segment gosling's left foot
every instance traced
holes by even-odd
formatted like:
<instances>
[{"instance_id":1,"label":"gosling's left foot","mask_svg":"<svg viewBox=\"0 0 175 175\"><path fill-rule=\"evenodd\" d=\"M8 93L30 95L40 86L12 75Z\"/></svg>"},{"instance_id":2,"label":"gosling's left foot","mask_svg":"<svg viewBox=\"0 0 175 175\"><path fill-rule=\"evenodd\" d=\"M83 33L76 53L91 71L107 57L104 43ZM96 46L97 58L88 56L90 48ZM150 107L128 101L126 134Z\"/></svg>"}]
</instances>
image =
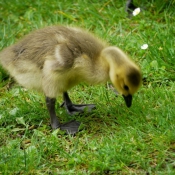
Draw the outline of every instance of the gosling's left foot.
<instances>
[{"instance_id":1,"label":"gosling's left foot","mask_svg":"<svg viewBox=\"0 0 175 175\"><path fill-rule=\"evenodd\" d=\"M71 121L64 124L60 125L60 129L64 131L66 131L67 134L74 135L78 132L78 129L80 125L80 122L78 122L74 120L75 121Z\"/></svg>"}]
</instances>

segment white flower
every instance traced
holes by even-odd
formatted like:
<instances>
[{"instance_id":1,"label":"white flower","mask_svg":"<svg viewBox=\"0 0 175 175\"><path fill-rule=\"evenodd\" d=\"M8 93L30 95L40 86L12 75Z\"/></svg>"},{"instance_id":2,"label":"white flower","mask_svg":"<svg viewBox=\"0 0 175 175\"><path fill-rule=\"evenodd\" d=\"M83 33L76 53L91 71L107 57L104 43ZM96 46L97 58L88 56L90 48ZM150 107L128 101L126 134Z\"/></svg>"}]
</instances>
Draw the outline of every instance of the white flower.
<instances>
[{"instance_id":1,"label":"white flower","mask_svg":"<svg viewBox=\"0 0 175 175\"><path fill-rule=\"evenodd\" d=\"M141 47L141 49L146 50L148 48L148 44L143 44Z\"/></svg>"},{"instance_id":2,"label":"white flower","mask_svg":"<svg viewBox=\"0 0 175 175\"><path fill-rule=\"evenodd\" d=\"M139 14L140 12L140 8L139 7L137 8L133 11L133 16L135 16Z\"/></svg>"}]
</instances>

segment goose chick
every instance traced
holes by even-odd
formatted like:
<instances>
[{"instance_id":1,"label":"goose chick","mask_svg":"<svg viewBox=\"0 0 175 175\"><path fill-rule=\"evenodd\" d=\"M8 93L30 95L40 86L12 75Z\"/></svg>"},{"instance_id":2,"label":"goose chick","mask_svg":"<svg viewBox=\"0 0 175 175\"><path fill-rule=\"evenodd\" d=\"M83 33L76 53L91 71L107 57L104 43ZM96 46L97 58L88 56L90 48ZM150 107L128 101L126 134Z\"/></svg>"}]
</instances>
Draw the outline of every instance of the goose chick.
<instances>
[{"instance_id":1,"label":"goose chick","mask_svg":"<svg viewBox=\"0 0 175 175\"><path fill-rule=\"evenodd\" d=\"M95 84L104 83L109 80L113 83L114 87L123 95L127 106L130 107L132 100L132 95L139 89L141 82L141 73L139 67L129 59L127 55L120 49L114 46L109 46L105 43L91 34L79 28L60 26L52 26L40 29L29 34L17 43L3 50L0 54L0 62L5 69L15 78L18 83L27 88L43 92L46 97L46 103L50 116L52 129L54 129L59 127L71 134L78 131L79 123L74 121L61 125L56 115L55 108L55 102L58 95L63 94L64 105L69 114L73 114L77 112L83 112L85 108L90 112L96 105L77 105L72 103L67 92L71 88L81 82L85 82L89 84Z\"/></svg>"}]
</instances>

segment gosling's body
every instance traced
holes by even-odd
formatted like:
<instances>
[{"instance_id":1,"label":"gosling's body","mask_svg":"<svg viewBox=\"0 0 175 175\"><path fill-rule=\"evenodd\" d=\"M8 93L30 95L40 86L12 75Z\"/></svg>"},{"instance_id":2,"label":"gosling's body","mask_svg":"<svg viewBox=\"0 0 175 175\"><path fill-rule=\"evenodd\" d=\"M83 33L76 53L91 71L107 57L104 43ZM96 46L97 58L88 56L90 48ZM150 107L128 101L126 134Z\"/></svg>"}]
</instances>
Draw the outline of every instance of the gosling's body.
<instances>
[{"instance_id":1,"label":"gosling's body","mask_svg":"<svg viewBox=\"0 0 175 175\"><path fill-rule=\"evenodd\" d=\"M91 35L79 29L75 28L69 28L61 26L55 26L42 29L30 34L16 44L4 50L0 55L0 59L2 64L18 82L26 88L35 89L39 91L43 91L45 95L51 97L55 97L71 88L73 86L83 81L88 83L93 84L104 82L108 80L109 76L106 65L102 65L100 58L100 54L105 45Z\"/></svg>"},{"instance_id":2,"label":"gosling's body","mask_svg":"<svg viewBox=\"0 0 175 175\"><path fill-rule=\"evenodd\" d=\"M3 50L0 54L0 62L4 68L8 70L11 75L16 79L18 83L27 88L41 91L45 94L47 106L50 114L52 128L60 127L60 125L56 115L54 106L56 97L60 94L63 94L66 107L69 113L84 110L85 106L83 105L73 105L68 96L67 91L72 87L82 82L85 82L89 84L94 84L103 83L109 80L112 82L116 89L126 97L135 93L139 88L141 81L141 74L139 68L129 59L127 55L117 47L107 46L108 45L91 34L81 29L71 27L57 26L53 26L38 30L28 35L17 43ZM94 108L94 105L89 105L90 109ZM131 98L127 105L130 106Z\"/></svg>"}]
</instances>

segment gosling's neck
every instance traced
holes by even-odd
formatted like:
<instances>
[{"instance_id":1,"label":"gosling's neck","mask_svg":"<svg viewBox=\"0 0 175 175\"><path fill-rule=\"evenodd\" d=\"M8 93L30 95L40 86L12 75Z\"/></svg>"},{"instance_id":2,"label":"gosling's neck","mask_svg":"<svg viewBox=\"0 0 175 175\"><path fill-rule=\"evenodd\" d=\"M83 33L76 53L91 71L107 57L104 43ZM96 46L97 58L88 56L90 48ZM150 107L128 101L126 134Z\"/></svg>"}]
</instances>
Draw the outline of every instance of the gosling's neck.
<instances>
[{"instance_id":1,"label":"gosling's neck","mask_svg":"<svg viewBox=\"0 0 175 175\"><path fill-rule=\"evenodd\" d=\"M96 83L103 83L109 81L107 80L111 80L111 77L113 77L117 75L118 74L120 74L122 67L124 68L123 64L127 62L128 59L125 60L126 55L119 49L117 47L109 46L111 47L107 47L102 50L100 56L99 56L95 65L95 70L94 77L96 81Z\"/></svg>"},{"instance_id":2,"label":"gosling's neck","mask_svg":"<svg viewBox=\"0 0 175 175\"><path fill-rule=\"evenodd\" d=\"M109 74L113 74L113 77L115 73L116 75L116 72L120 70L121 66L120 60L117 60L117 63L116 60L116 59L112 58L116 56L112 54L113 50L113 47L107 47L103 49L100 55L99 60L99 65L101 66L99 66L104 74L105 74L104 78L106 81L110 80L111 75Z\"/></svg>"},{"instance_id":3,"label":"gosling's neck","mask_svg":"<svg viewBox=\"0 0 175 175\"><path fill-rule=\"evenodd\" d=\"M121 73L121 70L125 69L125 65L127 64L128 60L127 56L119 49L117 47L113 47L111 46L103 49L93 65L92 64L93 71L91 71L91 76L87 76L91 79L86 80L90 83L93 84L104 83L116 76L116 75Z\"/></svg>"},{"instance_id":4,"label":"gosling's neck","mask_svg":"<svg viewBox=\"0 0 175 175\"><path fill-rule=\"evenodd\" d=\"M108 69L109 77L114 76L121 73L121 71L127 69L128 65L133 65L134 67L134 64L132 62L124 52L118 48L113 46L109 46L104 49L103 50L101 53L102 63L108 67Z\"/></svg>"}]
</instances>

